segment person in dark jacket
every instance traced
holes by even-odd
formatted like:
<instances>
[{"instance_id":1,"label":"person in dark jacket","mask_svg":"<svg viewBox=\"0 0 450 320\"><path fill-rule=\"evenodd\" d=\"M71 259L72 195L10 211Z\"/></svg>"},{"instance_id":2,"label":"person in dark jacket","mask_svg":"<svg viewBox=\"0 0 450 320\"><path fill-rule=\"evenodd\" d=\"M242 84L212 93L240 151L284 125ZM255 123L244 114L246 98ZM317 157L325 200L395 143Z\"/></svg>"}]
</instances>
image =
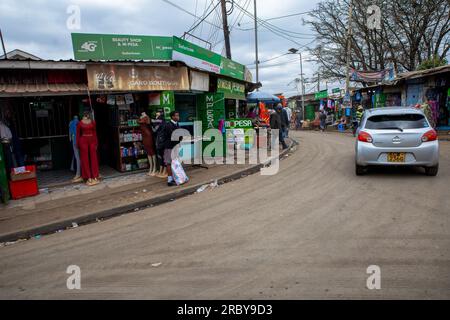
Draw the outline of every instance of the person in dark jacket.
<instances>
[{"instance_id":1,"label":"person in dark jacket","mask_svg":"<svg viewBox=\"0 0 450 320\"><path fill-rule=\"evenodd\" d=\"M283 148L283 149L287 149L288 147L284 140L284 137L282 129L283 128L282 113L282 109L284 109L280 106L282 105L278 106L276 111L273 110L270 115L270 125L271 129L275 130L279 130L279 140Z\"/></svg>"},{"instance_id":2,"label":"person in dark jacket","mask_svg":"<svg viewBox=\"0 0 450 320\"><path fill-rule=\"evenodd\" d=\"M323 133L326 129L326 125L327 115L325 111L323 109L320 113L319 117L320 123L320 129Z\"/></svg>"},{"instance_id":3,"label":"person in dark jacket","mask_svg":"<svg viewBox=\"0 0 450 320\"><path fill-rule=\"evenodd\" d=\"M156 152L158 161L159 169L159 173L155 176L164 179L168 177L166 166L164 163L164 153L165 145L164 128L165 122L164 117L161 112L157 112L156 115L155 120L152 120L152 124L154 135L156 137L155 142Z\"/></svg>"},{"instance_id":4,"label":"person in dark jacket","mask_svg":"<svg viewBox=\"0 0 450 320\"><path fill-rule=\"evenodd\" d=\"M165 124L163 129L164 131L164 162L166 166L167 170L168 178L168 186L176 186L172 173L171 165L172 163L172 151L180 141L172 141L171 137L175 130L179 129L179 112L175 111L171 111L170 116L171 120Z\"/></svg>"},{"instance_id":5,"label":"person in dark jacket","mask_svg":"<svg viewBox=\"0 0 450 320\"><path fill-rule=\"evenodd\" d=\"M280 114L281 120L281 130L283 135L283 139L287 137L287 133L290 123L288 114L285 108L283 108L281 104L278 104L277 108L277 112L279 110L281 110Z\"/></svg>"}]
</instances>

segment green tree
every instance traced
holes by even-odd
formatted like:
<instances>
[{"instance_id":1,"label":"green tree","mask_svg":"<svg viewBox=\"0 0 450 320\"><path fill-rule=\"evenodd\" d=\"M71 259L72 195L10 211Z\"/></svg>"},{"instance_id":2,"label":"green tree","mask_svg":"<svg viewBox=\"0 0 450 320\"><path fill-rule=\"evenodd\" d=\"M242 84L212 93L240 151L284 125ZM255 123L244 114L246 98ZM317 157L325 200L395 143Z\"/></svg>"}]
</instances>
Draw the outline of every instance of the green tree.
<instances>
[{"instance_id":1,"label":"green tree","mask_svg":"<svg viewBox=\"0 0 450 320\"><path fill-rule=\"evenodd\" d=\"M434 56L433 58L425 60L418 66L417 70L425 70L434 68L447 65L448 63L447 59L443 58L443 59L437 56Z\"/></svg>"},{"instance_id":2,"label":"green tree","mask_svg":"<svg viewBox=\"0 0 450 320\"><path fill-rule=\"evenodd\" d=\"M438 57L442 60L450 53L450 0L322 0L310 14L305 23L310 26L316 37L316 42L311 52L322 68L322 78L340 79L345 77L347 50L348 8L352 4L353 14L351 26L352 32L350 39L350 66L355 69L365 71L377 71L392 67L398 73L404 71L415 71L424 61ZM368 23L370 16L367 9L374 4L381 9L380 26L378 30L369 28Z\"/></svg>"}]
</instances>

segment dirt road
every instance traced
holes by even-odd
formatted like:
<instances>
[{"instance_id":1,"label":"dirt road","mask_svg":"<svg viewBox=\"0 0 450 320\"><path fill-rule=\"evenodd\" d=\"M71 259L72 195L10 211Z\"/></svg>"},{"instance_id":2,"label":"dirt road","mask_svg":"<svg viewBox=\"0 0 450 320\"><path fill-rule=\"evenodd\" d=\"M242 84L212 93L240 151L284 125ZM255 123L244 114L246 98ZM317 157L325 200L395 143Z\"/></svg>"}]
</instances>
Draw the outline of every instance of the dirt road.
<instances>
[{"instance_id":1,"label":"dirt road","mask_svg":"<svg viewBox=\"0 0 450 320\"><path fill-rule=\"evenodd\" d=\"M72 298L225 299L396 298L450 298L450 142L441 142L440 174L436 177L427 177L419 169L391 170L377 170L363 177L356 177L354 173L353 138L333 133L291 132L300 144L297 151L282 162L280 172L274 176L254 175L168 204L94 224L0 248L0 298ZM381 268L381 290L367 290L367 267L375 264ZM67 290L68 265L78 265L81 270L81 290Z\"/></svg>"}]
</instances>

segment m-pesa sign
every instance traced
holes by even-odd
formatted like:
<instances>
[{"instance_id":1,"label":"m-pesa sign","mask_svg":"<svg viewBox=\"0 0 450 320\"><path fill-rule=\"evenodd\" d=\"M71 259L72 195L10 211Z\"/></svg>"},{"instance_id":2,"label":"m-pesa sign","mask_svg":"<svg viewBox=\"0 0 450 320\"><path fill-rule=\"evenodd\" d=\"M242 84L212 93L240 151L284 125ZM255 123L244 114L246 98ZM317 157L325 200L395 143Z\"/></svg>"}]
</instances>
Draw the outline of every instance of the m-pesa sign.
<instances>
[{"instance_id":1,"label":"m-pesa sign","mask_svg":"<svg viewBox=\"0 0 450 320\"><path fill-rule=\"evenodd\" d=\"M235 119L233 120L225 121L225 128L228 129L235 129L242 128L244 129L249 128L253 128L252 120L250 119Z\"/></svg>"}]
</instances>

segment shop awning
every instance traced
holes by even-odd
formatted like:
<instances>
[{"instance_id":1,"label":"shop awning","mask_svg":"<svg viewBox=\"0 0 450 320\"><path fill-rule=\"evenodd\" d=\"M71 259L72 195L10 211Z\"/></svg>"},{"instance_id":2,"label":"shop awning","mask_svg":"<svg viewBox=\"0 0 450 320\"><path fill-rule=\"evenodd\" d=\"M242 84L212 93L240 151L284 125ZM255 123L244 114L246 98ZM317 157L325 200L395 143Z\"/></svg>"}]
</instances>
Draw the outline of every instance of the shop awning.
<instances>
[{"instance_id":1,"label":"shop awning","mask_svg":"<svg viewBox=\"0 0 450 320\"><path fill-rule=\"evenodd\" d=\"M87 85L83 84L0 84L0 97L32 96L38 95L42 96L61 95L82 95L87 94Z\"/></svg>"}]
</instances>

